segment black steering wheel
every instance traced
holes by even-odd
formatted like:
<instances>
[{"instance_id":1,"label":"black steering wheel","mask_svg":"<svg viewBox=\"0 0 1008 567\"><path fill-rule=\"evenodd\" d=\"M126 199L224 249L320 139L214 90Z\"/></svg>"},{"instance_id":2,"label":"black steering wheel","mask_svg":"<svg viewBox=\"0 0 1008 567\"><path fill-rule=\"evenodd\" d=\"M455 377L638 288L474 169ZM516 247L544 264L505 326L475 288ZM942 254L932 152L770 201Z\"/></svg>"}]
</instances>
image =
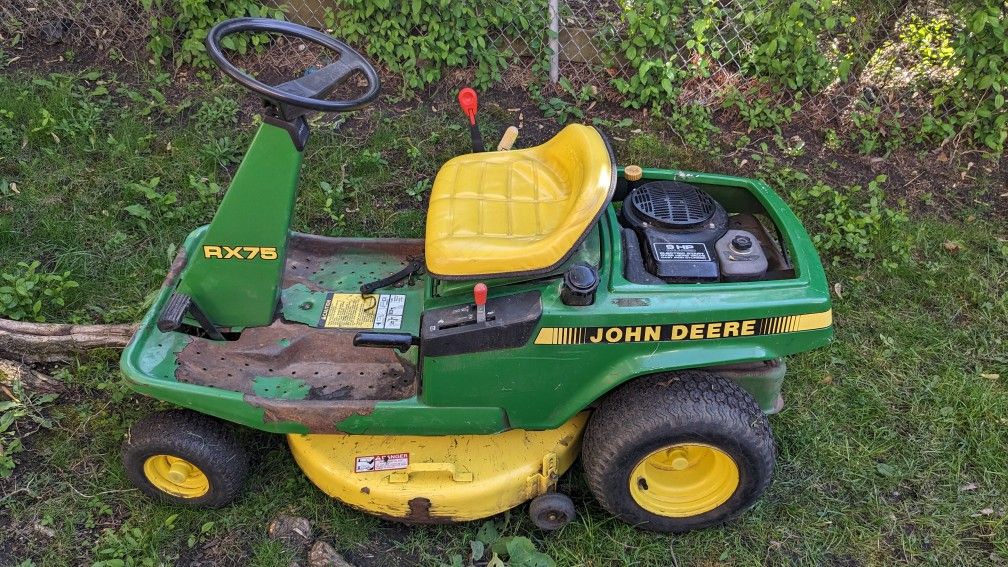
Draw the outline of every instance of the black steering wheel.
<instances>
[{"instance_id":1,"label":"black steering wheel","mask_svg":"<svg viewBox=\"0 0 1008 567\"><path fill-rule=\"evenodd\" d=\"M206 39L206 45L210 57L219 68L242 86L270 101L296 108L326 112L340 112L360 109L375 99L380 89L380 81L376 70L363 56L343 42L317 30L289 22L265 18L236 18L220 22L211 29ZM223 38L239 32L265 32L295 37L317 44L339 53L340 59L303 77L274 86L267 85L241 71L226 58L221 47ZM349 100L329 100L318 97L324 96L355 71L360 71L367 79L368 89L362 96Z\"/></svg>"}]
</instances>

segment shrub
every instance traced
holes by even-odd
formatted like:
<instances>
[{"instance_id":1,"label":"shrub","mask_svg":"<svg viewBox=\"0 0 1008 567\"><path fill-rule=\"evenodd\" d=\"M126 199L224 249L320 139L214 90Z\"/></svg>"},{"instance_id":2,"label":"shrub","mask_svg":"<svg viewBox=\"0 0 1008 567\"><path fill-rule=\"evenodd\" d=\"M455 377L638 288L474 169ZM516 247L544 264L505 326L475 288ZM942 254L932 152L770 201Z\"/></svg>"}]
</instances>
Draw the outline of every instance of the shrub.
<instances>
[{"instance_id":1,"label":"shrub","mask_svg":"<svg viewBox=\"0 0 1008 567\"><path fill-rule=\"evenodd\" d=\"M36 260L30 263L19 262L14 272L5 272L0 275L0 316L16 320L29 320L43 322L55 309L66 306L66 293L79 285L76 281L70 280L70 271L59 273L39 272L40 262Z\"/></svg>"}]
</instances>

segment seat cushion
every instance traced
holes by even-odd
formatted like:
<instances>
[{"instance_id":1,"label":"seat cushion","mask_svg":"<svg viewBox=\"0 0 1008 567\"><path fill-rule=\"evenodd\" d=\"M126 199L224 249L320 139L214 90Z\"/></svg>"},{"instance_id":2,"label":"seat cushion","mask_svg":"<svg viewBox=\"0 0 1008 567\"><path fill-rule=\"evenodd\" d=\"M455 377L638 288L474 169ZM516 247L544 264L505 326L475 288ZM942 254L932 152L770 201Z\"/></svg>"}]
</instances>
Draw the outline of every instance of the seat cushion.
<instances>
[{"instance_id":1,"label":"seat cushion","mask_svg":"<svg viewBox=\"0 0 1008 567\"><path fill-rule=\"evenodd\" d=\"M520 150L467 154L452 159L441 168L433 184L427 218L425 249L427 268L434 275L445 278L463 278L531 274L547 271L562 263L590 229L610 200L615 184L615 165L610 149L601 134L592 127L574 124L568 126L543 145Z\"/></svg>"}]
</instances>

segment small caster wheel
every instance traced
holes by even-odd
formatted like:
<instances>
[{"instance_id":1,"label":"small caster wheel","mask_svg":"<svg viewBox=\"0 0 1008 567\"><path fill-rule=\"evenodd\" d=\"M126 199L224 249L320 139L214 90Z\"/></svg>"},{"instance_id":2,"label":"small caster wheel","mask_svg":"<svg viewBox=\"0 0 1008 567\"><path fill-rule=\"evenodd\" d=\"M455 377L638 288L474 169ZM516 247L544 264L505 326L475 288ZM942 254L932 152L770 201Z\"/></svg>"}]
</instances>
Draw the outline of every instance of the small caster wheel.
<instances>
[{"instance_id":1,"label":"small caster wheel","mask_svg":"<svg viewBox=\"0 0 1008 567\"><path fill-rule=\"evenodd\" d=\"M152 498L196 508L216 508L230 503L241 493L248 470L248 457L227 423L205 415L186 410L169 410L148 415L133 424L122 447L122 460L128 479L142 492Z\"/></svg>"},{"instance_id":2,"label":"small caster wheel","mask_svg":"<svg viewBox=\"0 0 1008 567\"><path fill-rule=\"evenodd\" d=\"M572 500L566 495L554 492L541 495L532 500L529 507L529 512L531 519L535 526L544 531L553 531L558 530L570 523L576 517L576 511Z\"/></svg>"}]
</instances>

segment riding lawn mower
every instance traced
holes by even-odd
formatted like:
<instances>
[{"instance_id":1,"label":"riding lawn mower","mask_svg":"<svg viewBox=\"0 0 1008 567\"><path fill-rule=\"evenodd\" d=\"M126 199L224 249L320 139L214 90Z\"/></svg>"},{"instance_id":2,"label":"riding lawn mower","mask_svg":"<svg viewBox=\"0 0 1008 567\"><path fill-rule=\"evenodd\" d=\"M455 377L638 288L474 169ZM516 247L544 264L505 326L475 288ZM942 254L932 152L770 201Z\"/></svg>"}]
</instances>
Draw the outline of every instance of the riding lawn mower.
<instances>
[{"instance_id":1,"label":"riding lawn mower","mask_svg":"<svg viewBox=\"0 0 1008 567\"><path fill-rule=\"evenodd\" d=\"M476 127L476 93L466 89L459 97L473 130L474 151L448 160L432 182L424 239L334 238L290 231L302 158L310 133L309 113L360 110L379 95L380 80L374 67L354 49L320 31L275 19L241 18L219 23L206 38L209 56L228 77L263 99L263 121L211 222L188 235L152 305L122 357L121 368L138 392L183 408L150 414L133 425L122 449L128 478L147 495L191 507L220 507L238 498L249 471L249 458L232 429L235 424L285 436L296 463L317 487L348 506L392 520L421 523L482 519L528 502L531 519L542 530L560 529L576 516L571 498L557 491L558 480L579 458L587 486L604 509L625 521L650 531L679 532L716 525L736 516L757 502L771 481L777 452L767 416L781 410L786 356L823 346L832 340L831 303L823 267L804 227L777 193L760 180L650 166L620 165L606 136L596 127L570 123L542 145L513 150L513 131L495 151L484 151ZM313 72L271 87L235 66L221 43L234 33L269 33L317 44L339 58ZM329 96L346 83L364 92L336 100Z\"/></svg>"}]
</instances>

